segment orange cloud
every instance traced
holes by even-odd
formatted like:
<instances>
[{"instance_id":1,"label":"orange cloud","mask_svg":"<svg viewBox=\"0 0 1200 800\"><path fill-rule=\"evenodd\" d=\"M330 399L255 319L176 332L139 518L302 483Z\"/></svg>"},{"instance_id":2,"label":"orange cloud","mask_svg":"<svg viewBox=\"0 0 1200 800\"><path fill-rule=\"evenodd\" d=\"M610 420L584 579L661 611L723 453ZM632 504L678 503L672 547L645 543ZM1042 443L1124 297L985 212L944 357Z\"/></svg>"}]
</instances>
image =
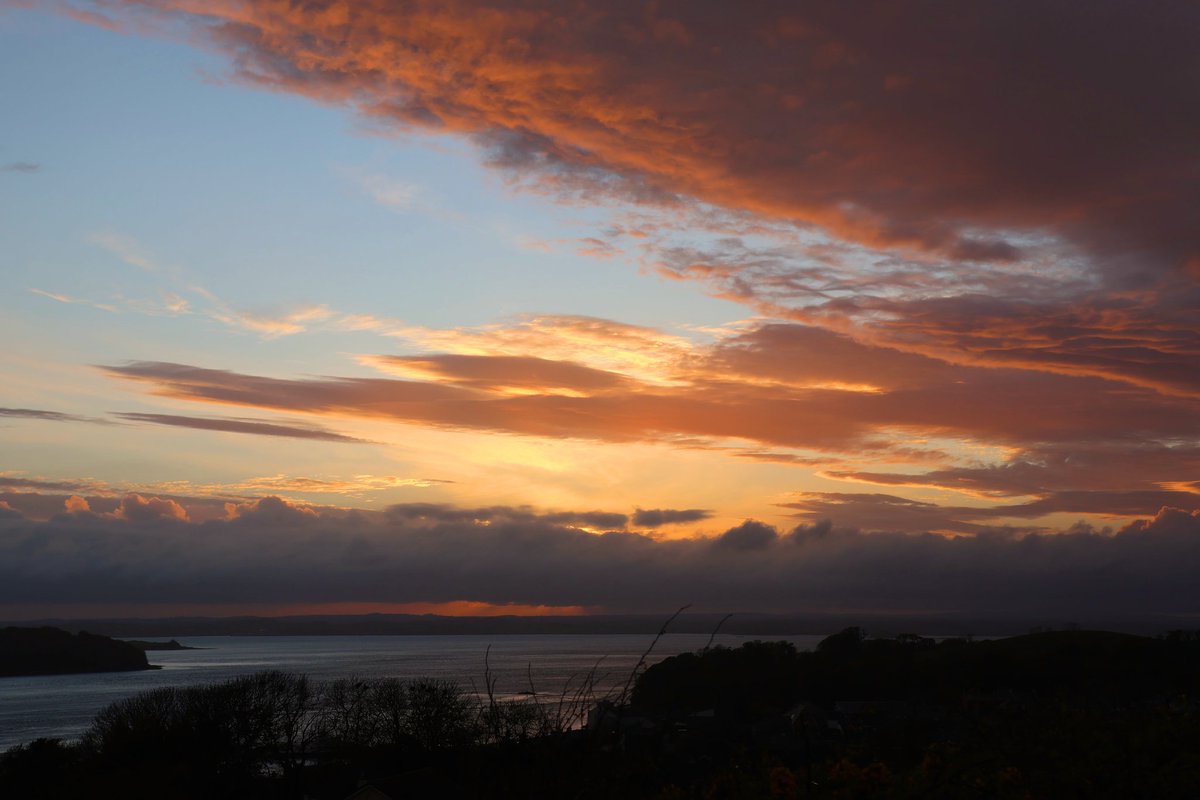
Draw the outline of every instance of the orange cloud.
<instances>
[{"instance_id":1,"label":"orange cloud","mask_svg":"<svg viewBox=\"0 0 1200 800\"><path fill-rule=\"evenodd\" d=\"M87 512L91 510L87 499L78 495L72 495L66 499L64 503L65 509L68 513L76 513Z\"/></svg>"},{"instance_id":2,"label":"orange cloud","mask_svg":"<svg viewBox=\"0 0 1200 800\"><path fill-rule=\"evenodd\" d=\"M421 356L381 356L365 357L360 360L384 371L411 378L445 382L505 394L559 394L569 396L584 396L630 388L635 384L620 375L570 362L525 356L451 355Z\"/></svg>"},{"instance_id":3,"label":"orange cloud","mask_svg":"<svg viewBox=\"0 0 1200 800\"><path fill-rule=\"evenodd\" d=\"M652 328L579 315L529 315L504 323L468 328L439 329L412 325L361 315L345 315L339 325L352 330L371 330L412 343L426 350L458 356L516 357L587 365L587 369L609 372L652 383L670 382L672 374L690 355L694 345L689 339ZM403 362L383 357L363 356L364 363L400 373ZM472 363L462 358L458 364ZM481 365L486 362L481 359L473 363Z\"/></svg>"},{"instance_id":4,"label":"orange cloud","mask_svg":"<svg viewBox=\"0 0 1200 800\"><path fill-rule=\"evenodd\" d=\"M175 398L287 411L383 419L442 427L496 430L538 436L623 441L699 437L748 440L766 445L831 451L880 447L880 436L935 435L1022 447L1037 442L1078 443L1108 439L1116 431L1137 431L1146 439L1163 440L1195 435L1200 425L1194 403L1095 379L1016 370L957 366L884 348L861 345L845 337L798 325L764 325L693 352L685 370L676 370L673 383L653 385L619 378L576 365L506 357L459 359L440 356L400 359L392 363L419 365L429 380L342 378L292 380L248 375L176 364L142 363L106 368L111 374L149 384L155 392ZM570 397L556 390L572 383ZM856 390L869 380L874 391Z\"/></svg>"},{"instance_id":5,"label":"orange cloud","mask_svg":"<svg viewBox=\"0 0 1200 800\"><path fill-rule=\"evenodd\" d=\"M1192 217L1198 190L1177 168L1195 155L1195 117L1186 101L1196 90L1195 9L1187 3L1170 4L1149 18L1133 5L1108 6L1099 14L1053 5L1029 9L998 1L939 9L939 25L929 26L927 12L884 0L866 11L835 4L808 6L770 2L740 9L733 21L724 7L675 1L647 7L584 3L567 15L553 2L331 2L148 0L128 7L180 14L232 56L240 79L329 102L350 103L366 115L396 126L471 135L490 149L494 163L537 175L543 186L567 194L605 191L643 202L669 203L680 196L822 226L839 237L876 247L912 248L960 260L1013 261L1023 248L1014 231L1047 232L1081 245L1127 275L1139 269L1116 263L1125 256L1145 257L1151 269L1179 269L1200 245Z\"/></svg>"}]
</instances>

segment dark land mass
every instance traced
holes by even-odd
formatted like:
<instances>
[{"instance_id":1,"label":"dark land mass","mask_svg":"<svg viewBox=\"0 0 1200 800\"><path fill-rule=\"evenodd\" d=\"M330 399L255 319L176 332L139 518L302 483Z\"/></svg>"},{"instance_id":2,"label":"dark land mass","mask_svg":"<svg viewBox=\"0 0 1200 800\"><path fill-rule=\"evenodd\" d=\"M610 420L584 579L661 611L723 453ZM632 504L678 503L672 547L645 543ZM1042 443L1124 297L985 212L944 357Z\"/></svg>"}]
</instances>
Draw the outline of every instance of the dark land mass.
<instances>
[{"instance_id":1,"label":"dark land mass","mask_svg":"<svg viewBox=\"0 0 1200 800\"><path fill-rule=\"evenodd\" d=\"M653 636L659 629L666 614L630 614L559 616L492 616L482 617L388 614L259 617L179 617L144 619L48 619L18 623L24 625L50 625L72 631L87 630L124 638L225 635L469 635L574 634L637 634ZM1072 626L1146 634L1164 630L1198 627L1200 619L1162 616L1099 620L1075 619L1036 619L1017 617L938 614L900 616L827 614L786 615L738 613L723 622L722 633L750 636L824 635L857 623L883 636L915 631L937 636L1010 636L1028 632L1031 628ZM688 613L672 623L671 632L709 634L726 616L722 614Z\"/></svg>"},{"instance_id":2,"label":"dark land mass","mask_svg":"<svg viewBox=\"0 0 1200 800\"><path fill-rule=\"evenodd\" d=\"M134 645L104 636L83 632L73 635L69 632L51 627L7 627L0 631L0 677L145 670L159 668L148 664L145 652Z\"/></svg>"},{"instance_id":3,"label":"dark land mass","mask_svg":"<svg viewBox=\"0 0 1200 800\"><path fill-rule=\"evenodd\" d=\"M174 639L165 642L130 639L124 641L128 644L133 646L143 651L174 651L204 649L185 645Z\"/></svg>"},{"instance_id":4,"label":"dark land mass","mask_svg":"<svg viewBox=\"0 0 1200 800\"><path fill-rule=\"evenodd\" d=\"M79 744L42 739L0 755L0 797L208 798L214 796L325 800L427 797L450 798L592 799L885 798L1054 798L1193 800L1200 795L1200 633L1176 631L1153 638L1099 631L1044 632L991 641L934 640L910 634L874 639L852 626L823 640L814 652L799 652L788 642L757 641L674 656L629 676L631 692L597 697L584 677L550 699L495 700L487 673L479 695L440 680L352 679L324 682L278 672L258 673L221 684L155 690L113 704L100 713Z\"/></svg>"}]
</instances>

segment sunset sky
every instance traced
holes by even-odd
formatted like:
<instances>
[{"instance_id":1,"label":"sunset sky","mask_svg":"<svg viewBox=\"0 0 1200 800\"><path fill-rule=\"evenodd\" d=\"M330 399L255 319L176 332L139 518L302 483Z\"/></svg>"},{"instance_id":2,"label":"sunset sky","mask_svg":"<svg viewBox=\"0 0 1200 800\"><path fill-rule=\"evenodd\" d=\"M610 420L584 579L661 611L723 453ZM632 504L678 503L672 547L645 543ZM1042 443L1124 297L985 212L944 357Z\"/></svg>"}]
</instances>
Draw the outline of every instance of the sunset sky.
<instances>
[{"instance_id":1,"label":"sunset sky","mask_svg":"<svg viewBox=\"0 0 1200 800\"><path fill-rule=\"evenodd\" d=\"M1191 2L824 3L176 0L9 3L0 17L0 620L55 616L411 611L453 613L662 612L690 602L707 611L1001 613L1078 619L1098 615L1200 615L1200 60L1200 7Z\"/></svg>"}]
</instances>

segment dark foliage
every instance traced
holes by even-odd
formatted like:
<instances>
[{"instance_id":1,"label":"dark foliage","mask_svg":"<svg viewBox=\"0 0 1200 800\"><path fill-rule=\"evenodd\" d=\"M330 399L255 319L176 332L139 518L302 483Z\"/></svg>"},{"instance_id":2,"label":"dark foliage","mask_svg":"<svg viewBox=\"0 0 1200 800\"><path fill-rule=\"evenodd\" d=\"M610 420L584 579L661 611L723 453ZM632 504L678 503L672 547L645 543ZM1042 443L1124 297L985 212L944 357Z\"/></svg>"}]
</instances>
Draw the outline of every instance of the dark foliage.
<instances>
[{"instance_id":1,"label":"dark foliage","mask_svg":"<svg viewBox=\"0 0 1200 800\"><path fill-rule=\"evenodd\" d=\"M723 717L747 719L774 711L784 710L801 698L800 683L797 679L800 657L791 643L755 641L734 650L719 647L698 653L688 653L670 658L651 667L640 678L631 697L634 708L657 714L680 715L711 709Z\"/></svg>"}]
</instances>

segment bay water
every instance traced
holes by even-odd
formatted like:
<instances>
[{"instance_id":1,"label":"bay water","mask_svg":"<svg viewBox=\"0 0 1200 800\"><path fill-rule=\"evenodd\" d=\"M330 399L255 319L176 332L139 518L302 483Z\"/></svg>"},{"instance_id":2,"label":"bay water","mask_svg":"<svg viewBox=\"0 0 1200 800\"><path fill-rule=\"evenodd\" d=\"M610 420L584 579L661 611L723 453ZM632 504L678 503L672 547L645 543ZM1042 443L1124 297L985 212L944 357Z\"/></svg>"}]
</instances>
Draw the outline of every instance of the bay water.
<instances>
[{"instance_id":1,"label":"bay water","mask_svg":"<svg viewBox=\"0 0 1200 800\"><path fill-rule=\"evenodd\" d=\"M0 678L0 750L41 737L75 738L82 734L100 710L112 702L155 688L218 682L267 669L306 674L312 679L431 677L456 681L468 691L485 691L484 673L489 668L499 698L534 695L553 701L565 692L568 698L591 673L596 696L619 692L654 637L640 634L544 634L540 635L436 635L180 637L181 643L201 649L147 652L148 660L162 669L132 672ZM709 640L708 634L666 634L658 641L646 663L655 663L668 656L703 648ZM756 637L719 634L712 643L732 648L754 639L791 641L800 650L812 650L823 637L818 635Z\"/></svg>"}]
</instances>

